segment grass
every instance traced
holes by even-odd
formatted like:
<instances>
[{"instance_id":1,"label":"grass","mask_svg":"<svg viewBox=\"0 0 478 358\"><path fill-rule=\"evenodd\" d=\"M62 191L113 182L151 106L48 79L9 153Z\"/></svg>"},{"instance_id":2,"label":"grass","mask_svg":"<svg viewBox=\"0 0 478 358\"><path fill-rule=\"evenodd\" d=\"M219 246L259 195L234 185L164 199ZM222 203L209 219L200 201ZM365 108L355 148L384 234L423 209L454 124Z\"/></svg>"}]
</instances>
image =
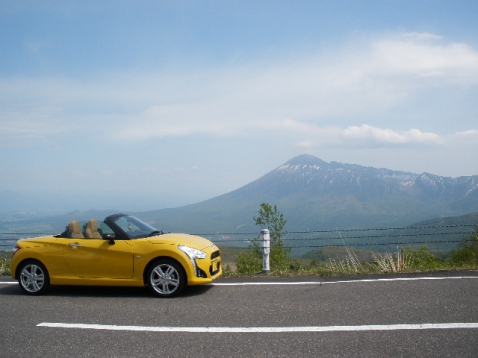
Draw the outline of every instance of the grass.
<instances>
[{"instance_id":1,"label":"grass","mask_svg":"<svg viewBox=\"0 0 478 358\"><path fill-rule=\"evenodd\" d=\"M12 252L10 251L0 251L0 276L10 276L10 269Z\"/></svg>"},{"instance_id":2,"label":"grass","mask_svg":"<svg viewBox=\"0 0 478 358\"><path fill-rule=\"evenodd\" d=\"M357 249L352 249L346 246L328 248L320 253L320 260L300 259L292 259L293 264L289 267L277 271L271 272L271 276L301 276L316 275L325 276L357 274L407 273L411 272L450 271L468 269L477 270L478 266L476 263L460 264L451 262L448 255L442 254L438 255L428 252L427 246L423 246L419 249L414 248L402 249L397 247L397 251L391 253L387 252L383 253ZM224 260L224 277L231 277L252 276L250 275L240 275L235 270L235 266L228 261ZM223 252L227 252L229 248L224 248ZM303 255L306 257L313 257L313 255Z\"/></svg>"}]
</instances>

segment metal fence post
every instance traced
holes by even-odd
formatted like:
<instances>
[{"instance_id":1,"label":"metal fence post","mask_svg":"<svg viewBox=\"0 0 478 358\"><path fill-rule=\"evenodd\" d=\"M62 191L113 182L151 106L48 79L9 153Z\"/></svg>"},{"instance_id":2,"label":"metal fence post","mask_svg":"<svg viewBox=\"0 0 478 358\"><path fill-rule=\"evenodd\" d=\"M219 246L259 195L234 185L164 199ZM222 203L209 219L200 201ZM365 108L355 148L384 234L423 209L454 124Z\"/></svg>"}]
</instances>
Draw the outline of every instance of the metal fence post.
<instances>
[{"instance_id":1,"label":"metal fence post","mask_svg":"<svg viewBox=\"0 0 478 358\"><path fill-rule=\"evenodd\" d=\"M263 257L263 269L262 273L267 275L270 274L270 266L269 262L270 258L270 237L269 230L267 229L262 229L260 233L260 246Z\"/></svg>"}]
</instances>

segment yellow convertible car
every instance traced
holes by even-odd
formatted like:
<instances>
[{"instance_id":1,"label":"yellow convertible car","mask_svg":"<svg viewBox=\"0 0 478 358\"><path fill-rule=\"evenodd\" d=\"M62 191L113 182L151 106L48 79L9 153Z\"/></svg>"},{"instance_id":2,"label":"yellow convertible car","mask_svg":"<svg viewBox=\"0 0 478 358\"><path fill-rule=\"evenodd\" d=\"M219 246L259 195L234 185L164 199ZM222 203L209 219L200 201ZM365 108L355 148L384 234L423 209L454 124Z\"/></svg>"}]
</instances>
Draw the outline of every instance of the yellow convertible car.
<instances>
[{"instance_id":1,"label":"yellow convertible car","mask_svg":"<svg viewBox=\"0 0 478 358\"><path fill-rule=\"evenodd\" d=\"M184 234L166 234L132 216L125 214L116 214L107 217L100 223L93 219L84 224L74 220L68 225L66 231L59 235L18 240L12 259L11 267L12 277L18 281L22 290L27 294L36 295L46 292L50 285L147 286L155 296L171 297L180 293L185 285L198 285L208 283L222 274L221 252L213 243L202 237Z\"/></svg>"}]
</instances>

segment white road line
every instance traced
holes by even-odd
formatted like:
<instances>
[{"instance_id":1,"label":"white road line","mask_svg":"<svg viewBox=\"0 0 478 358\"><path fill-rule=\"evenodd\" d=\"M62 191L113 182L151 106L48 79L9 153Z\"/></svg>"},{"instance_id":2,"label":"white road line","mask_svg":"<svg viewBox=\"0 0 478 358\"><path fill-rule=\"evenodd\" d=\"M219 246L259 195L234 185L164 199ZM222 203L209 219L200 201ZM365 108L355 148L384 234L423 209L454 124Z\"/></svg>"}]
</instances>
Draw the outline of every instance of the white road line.
<instances>
[{"instance_id":1,"label":"white road line","mask_svg":"<svg viewBox=\"0 0 478 358\"><path fill-rule=\"evenodd\" d=\"M419 330L442 329L478 329L478 323L448 323L408 324L386 325L337 326L314 326L292 327L166 327L144 326L127 326L111 325L89 324L49 323L45 322L37 325L37 327L64 328L121 331L137 331L160 332L178 332L201 333L283 333L306 332L330 332L345 331L349 332L362 331L379 331L402 330Z\"/></svg>"},{"instance_id":2,"label":"white road line","mask_svg":"<svg viewBox=\"0 0 478 358\"><path fill-rule=\"evenodd\" d=\"M226 283L213 283L210 285L219 286L235 286L258 285L321 285L326 284L349 283L372 282L406 281L429 280L437 280L460 279L478 279L478 276L460 276L458 277L428 277L406 278L379 279L367 279L357 280L335 281L313 281L291 282L262 282L258 281L254 282L248 282Z\"/></svg>"},{"instance_id":3,"label":"white road line","mask_svg":"<svg viewBox=\"0 0 478 358\"><path fill-rule=\"evenodd\" d=\"M310 281L288 282L264 282L260 281L252 282L219 283L212 283L207 285L220 286L237 286L260 285L322 285L326 284L349 283L374 282L382 282L405 281L432 280L444 280L467 279L478 279L478 276L458 276L454 277L430 277L400 278L378 279L345 280L337 281ZM0 281L0 285L5 284L19 284L15 281L11 282Z\"/></svg>"}]
</instances>

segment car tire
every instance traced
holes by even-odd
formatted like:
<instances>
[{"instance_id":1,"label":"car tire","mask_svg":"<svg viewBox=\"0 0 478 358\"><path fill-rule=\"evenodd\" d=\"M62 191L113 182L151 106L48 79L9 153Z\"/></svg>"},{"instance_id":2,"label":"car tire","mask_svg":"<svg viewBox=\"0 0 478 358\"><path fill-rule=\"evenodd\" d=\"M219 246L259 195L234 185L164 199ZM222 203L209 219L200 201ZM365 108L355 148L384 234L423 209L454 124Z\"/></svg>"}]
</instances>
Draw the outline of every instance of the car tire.
<instances>
[{"instance_id":1,"label":"car tire","mask_svg":"<svg viewBox=\"0 0 478 358\"><path fill-rule=\"evenodd\" d=\"M149 267L146 278L148 287L155 296L162 297L173 297L178 295L184 287L186 278L183 267L175 261L166 259L160 259L153 262Z\"/></svg>"},{"instance_id":2,"label":"car tire","mask_svg":"<svg viewBox=\"0 0 478 358\"><path fill-rule=\"evenodd\" d=\"M18 280L20 287L24 293L31 295L39 295L44 294L48 290L50 285L50 281L48 272L46 268L40 261L34 260L28 260L21 264L18 271Z\"/></svg>"}]
</instances>

